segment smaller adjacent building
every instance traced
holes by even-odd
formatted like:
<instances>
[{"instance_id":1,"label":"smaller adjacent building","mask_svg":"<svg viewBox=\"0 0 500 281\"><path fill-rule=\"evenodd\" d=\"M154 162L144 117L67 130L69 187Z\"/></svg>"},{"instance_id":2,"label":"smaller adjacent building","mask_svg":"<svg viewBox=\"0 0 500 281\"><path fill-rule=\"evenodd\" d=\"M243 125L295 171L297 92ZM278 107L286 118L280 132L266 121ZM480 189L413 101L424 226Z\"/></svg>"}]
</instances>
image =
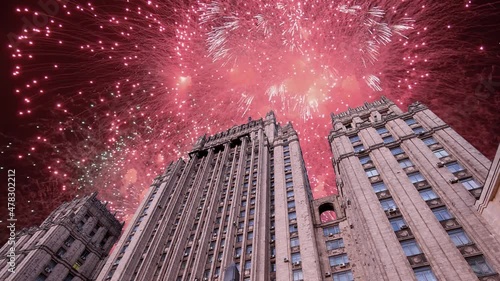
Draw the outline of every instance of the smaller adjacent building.
<instances>
[{"instance_id":1,"label":"smaller adjacent building","mask_svg":"<svg viewBox=\"0 0 500 281\"><path fill-rule=\"evenodd\" d=\"M123 226L107 208L105 204L101 203L96 197L97 192L83 198L64 203L51 213L39 227L26 228L17 233L16 242L16 265L14 274L9 271L6 256L11 246L7 242L0 250L2 268L0 270L0 280L13 281L27 281L31 280L42 281L78 281L93 280L103 265L105 260L113 245L119 237Z\"/></svg>"}]
</instances>

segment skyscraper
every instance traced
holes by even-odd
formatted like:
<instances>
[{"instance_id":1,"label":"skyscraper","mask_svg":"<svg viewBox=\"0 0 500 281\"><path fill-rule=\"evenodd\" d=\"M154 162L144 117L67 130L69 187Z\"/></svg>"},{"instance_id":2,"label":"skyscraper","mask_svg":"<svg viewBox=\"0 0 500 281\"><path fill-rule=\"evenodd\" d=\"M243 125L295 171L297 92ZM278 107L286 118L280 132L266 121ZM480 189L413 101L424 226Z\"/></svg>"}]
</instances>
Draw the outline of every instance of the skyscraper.
<instances>
[{"instance_id":1,"label":"skyscraper","mask_svg":"<svg viewBox=\"0 0 500 281\"><path fill-rule=\"evenodd\" d=\"M415 102L406 114L386 98L331 117L334 129L329 134L339 194L313 200L297 134L290 124L278 125L272 112L265 117L198 140L186 159L181 159L170 164L164 173L156 178L100 274L97 280L225 280L330 280L339 281L362 280L498 280L500 241L485 220L475 209L474 205L481 192L490 162L426 107ZM332 212L336 214L328 219L321 219Z\"/></svg>"},{"instance_id":2,"label":"skyscraper","mask_svg":"<svg viewBox=\"0 0 500 281\"><path fill-rule=\"evenodd\" d=\"M355 264L354 277L364 280L479 280L500 280L497 272L500 268L500 241L484 218L475 209L474 203L480 196L491 162L480 153L425 106L419 103L412 104L407 112L403 112L389 100L383 99L331 117L334 128L329 136L339 191L350 228L349 234L351 243L346 248L350 263Z\"/></svg>"},{"instance_id":3,"label":"skyscraper","mask_svg":"<svg viewBox=\"0 0 500 281\"><path fill-rule=\"evenodd\" d=\"M276 280L278 275L280 280L321 280L321 273L313 222L310 212L312 196L297 135L291 125L278 126L272 112L263 119L255 120L209 137L201 137L194 146L187 160L179 160L170 164L165 173L156 178L148 193L100 275L99 280L229 280L238 275L244 280Z\"/></svg>"},{"instance_id":4,"label":"skyscraper","mask_svg":"<svg viewBox=\"0 0 500 281\"><path fill-rule=\"evenodd\" d=\"M10 250L13 244L7 243L0 249L1 262L0 279L11 281L27 281L34 280L38 281L51 280L77 281L94 280L109 252L121 233L122 225L96 197L97 192L83 198L64 203L51 213L40 226L24 229L17 234L15 246L15 272L8 271L12 266L7 262L11 259Z\"/></svg>"}]
</instances>

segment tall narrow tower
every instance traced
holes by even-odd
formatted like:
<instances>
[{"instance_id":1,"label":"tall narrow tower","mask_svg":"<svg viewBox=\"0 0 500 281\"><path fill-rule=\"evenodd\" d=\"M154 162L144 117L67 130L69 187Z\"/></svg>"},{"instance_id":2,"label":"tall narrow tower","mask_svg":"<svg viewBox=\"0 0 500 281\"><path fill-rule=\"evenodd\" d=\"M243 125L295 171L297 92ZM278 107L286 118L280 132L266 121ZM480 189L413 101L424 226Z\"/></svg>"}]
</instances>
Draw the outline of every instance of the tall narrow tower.
<instances>
[{"instance_id":1,"label":"tall narrow tower","mask_svg":"<svg viewBox=\"0 0 500 281\"><path fill-rule=\"evenodd\" d=\"M407 112L403 112L387 98L382 99L337 115L332 115L333 129L329 136L341 202L349 225L348 235L351 242L345 247L355 280L367 280L500 280L498 273L500 269L500 239L473 206L480 195L491 163L480 153L425 106L419 103L412 104Z\"/></svg>"},{"instance_id":2,"label":"tall narrow tower","mask_svg":"<svg viewBox=\"0 0 500 281\"><path fill-rule=\"evenodd\" d=\"M312 196L297 135L291 125L278 126L272 111L264 118L234 127L209 137L203 136L195 144L187 159L171 163L163 174L157 177L97 280L231 280L240 276L240 280L321 280L321 272L310 210Z\"/></svg>"}]
</instances>

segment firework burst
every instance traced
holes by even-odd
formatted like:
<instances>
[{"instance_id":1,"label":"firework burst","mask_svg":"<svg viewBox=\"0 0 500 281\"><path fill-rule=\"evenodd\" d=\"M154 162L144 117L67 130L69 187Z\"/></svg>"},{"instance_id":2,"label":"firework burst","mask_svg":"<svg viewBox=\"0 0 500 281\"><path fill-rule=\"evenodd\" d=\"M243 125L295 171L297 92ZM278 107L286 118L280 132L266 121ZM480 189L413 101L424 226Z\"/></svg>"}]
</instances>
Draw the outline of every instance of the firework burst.
<instances>
[{"instance_id":1,"label":"firework burst","mask_svg":"<svg viewBox=\"0 0 500 281\"><path fill-rule=\"evenodd\" d=\"M213 133L244 121L247 116L263 116L269 110L274 110L280 120L292 120L300 135L307 163L328 163L326 136L330 126L325 116L384 94L401 103L440 88L445 94L471 89L472 81L456 81L464 72L457 62L481 61L492 58L472 40L460 40L461 32L471 27L474 18L487 12L486 7L447 1L422 0L336 1L317 0L287 1L112 1L104 4L59 0L59 11L42 27L21 29L10 47L14 67L12 74L18 84L15 93L24 104L17 114L34 126L32 139L8 145L23 163L35 166L47 180L43 185L73 195L79 189L100 191L103 198L111 201L113 208L123 215L131 214L150 181L169 161L184 155L196 138L205 133ZM332 173L308 165L316 196L334 191ZM43 11L38 7L19 7L17 12L21 18L29 18Z\"/></svg>"}]
</instances>

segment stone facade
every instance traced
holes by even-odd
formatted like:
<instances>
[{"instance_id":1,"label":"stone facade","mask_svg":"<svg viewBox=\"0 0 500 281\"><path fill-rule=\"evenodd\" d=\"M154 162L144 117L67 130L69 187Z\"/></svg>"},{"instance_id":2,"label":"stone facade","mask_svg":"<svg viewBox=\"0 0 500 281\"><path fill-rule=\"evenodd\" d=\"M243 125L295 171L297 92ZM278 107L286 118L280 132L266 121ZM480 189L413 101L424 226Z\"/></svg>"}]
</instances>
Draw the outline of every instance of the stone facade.
<instances>
[{"instance_id":1,"label":"stone facade","mask_svg":"<svg viewBox=\"0 0 500 281\"><path fill-rule=\"evenodd\" d=\"M171 163L163 174L157 177L97 279L123 281L180 280L277 280L281 281L310 280L350 281L355 280L444 280L500 280L497 273L500 268L500 241L484 218L476 210L475 203L481 194L490 163L487 159L422 104L414 103L405 114L390 101L383 99L332 117L333 129L329 136L339 194L313 200L297 134L289 123L280 127L271 111L264 119L255 120L209 137L203 136L195 144L188 157ZM332 211L336 214L329 219L324 217Z\"/></svg>"},{"instance_id":2,"label":"stone facade","mask_svg":"<svg viewBox=\"0 0 500 281\"><path fill-rule=\"evenodd\" d=\"M63 204L50 214L40 226L21 230L16 237L16 266L15 273L9 272L5 257L10 245L6 244L0 249L3 267L0 271L0 280L13 281L43 280L50 281L79 281L94 280L104 264L104 260L121 233L122 225L96 197L97 193L75 200Z\"/></svg>"},{"instance_id":3,"label":"stone facade","mask_svg":"<svg viewBox=\"0 0 500 281\"><path fill-rule=\"evenodd\" d=\"M263 119L255 120L209 137L203 136L196 142L187 160L179 160L170 164L166 171L156 179L97 280L226 280L238 275L244 280L322 280L313 220L310 214L312 196L297 135L290 124L279 126L272 111Z\"/></svg>"},{"instance_id":4,"label":"stone facade","mask_svg":"<svg viewBox=\"0 0 500 281\"><path fill-rule=\"evenodd\" d=\"M339 237L343 237L349 264L343 268L332 267L333 272L352 271L353 280L500 280L497 273L500 269L500 240L487 222L475 209L475 201L480 196L491 162L480 153L426 107L418 103L412 104L407 112L403 112L389 100L383 99L336 115L332 115L333 129L329 135L340 198L341 208L336 210L346 214L346 219L339 219Z\"/></svg>"}]
</instances>

